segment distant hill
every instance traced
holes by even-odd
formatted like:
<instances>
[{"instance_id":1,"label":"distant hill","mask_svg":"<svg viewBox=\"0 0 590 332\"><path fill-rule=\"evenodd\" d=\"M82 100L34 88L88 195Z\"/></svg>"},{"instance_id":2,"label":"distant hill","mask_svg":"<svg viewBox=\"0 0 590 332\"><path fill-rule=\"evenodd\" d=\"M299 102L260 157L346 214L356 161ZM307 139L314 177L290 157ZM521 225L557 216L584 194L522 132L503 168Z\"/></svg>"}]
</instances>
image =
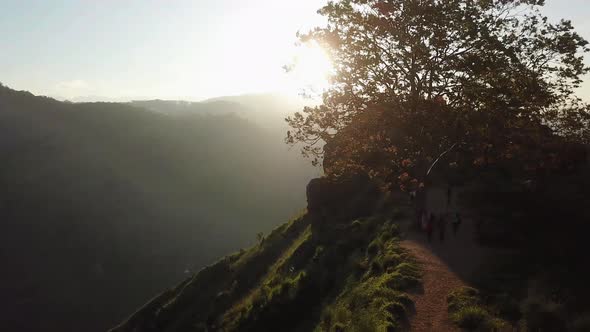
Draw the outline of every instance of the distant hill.
<instances>
[{"instance_id":1,"label":"distant hill","mask_svg":"<svg viewBox=\"0 0 590 332\"><path fill-rule=\"evenodd\" d=\"M184 104L159 101L124 103L67 103L0 86L0 199L1 244L0 262L3 272L3 282L0 287L3 298L0 316L4 329L12 331L102 331L124 318L128 312L189 272L200 268L214 259L253 242L257 232L270 230L306 205L302 185L319 172L282 143L280 130L270 130L241 114L250 114L250 106L231 101L214 101L188 104L192 112L179 112Z\"/></svg>"},{"instance_id":2,"label":"distant hill","mask_svg":"<svg viewBox=\"0 0 590 332\"><path fill-rule=\"evenodd\" d=\"M218 100L220 101L195 102L176 100L139 100L130 102L131 105L147 109L156 112L169 115L181 116L184 115L216 115L239 114L246 114L252 111L243 105L233 102Z\"/></svg>"},{"instance_id":3,"label":"distant hill","mask_svg":"<svg viewBox=\"0 0 590 332\"><path fill-rule=\"evenodd\" d=\"M130 102L131 105L140 107L160 113L177 116L190 115L222 115L233 114L248 120L261 127L275 132L279 130L283 132L288 128L284 120L286 116L302 109L305 104L303 99L272 94L254 94L252 95L228 96L209 99L199 102L195 102L179 100L138 100ZM313 103L309 99L306 104Z\"/></svg>"}]
</instances>

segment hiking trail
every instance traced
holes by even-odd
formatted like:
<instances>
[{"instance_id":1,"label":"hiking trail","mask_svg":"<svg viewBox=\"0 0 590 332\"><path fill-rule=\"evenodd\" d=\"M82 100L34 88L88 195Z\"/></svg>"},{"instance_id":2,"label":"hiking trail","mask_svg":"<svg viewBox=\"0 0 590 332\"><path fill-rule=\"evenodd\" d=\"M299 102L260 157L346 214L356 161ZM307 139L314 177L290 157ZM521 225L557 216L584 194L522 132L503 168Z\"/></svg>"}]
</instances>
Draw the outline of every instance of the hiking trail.
<instances>
[{"instance_id":1,"label":"hiking trail","mask_svg":"<svg viewBox=\"0 0 590 332\"><path fill-rule=\"evenodd\" d=\"M444 241L439 238L439 230L435 226L431 244L427 239L426 233L412 228L413 219L407 221L405 236L400 245L416 258L422 269L423 273L421 287L409 294L415 304L415 313L410 319L410 325L411 331L424 331L435 332L460 331L452 323L449 317L447 309L447 297L449 293L459 287L468 285L473 274L490 251L475 242L475 223L472 217L460 209L457 204L452 204L447 208L447 200L446 191L442 189L434 189L432 194L427 201L428 210L436 214L449 212ZM451 223L457 211L461 212L462 222L456 235L454 235ZM457 202L455 194L451 202Z\"/></svg>"}]
</instances>

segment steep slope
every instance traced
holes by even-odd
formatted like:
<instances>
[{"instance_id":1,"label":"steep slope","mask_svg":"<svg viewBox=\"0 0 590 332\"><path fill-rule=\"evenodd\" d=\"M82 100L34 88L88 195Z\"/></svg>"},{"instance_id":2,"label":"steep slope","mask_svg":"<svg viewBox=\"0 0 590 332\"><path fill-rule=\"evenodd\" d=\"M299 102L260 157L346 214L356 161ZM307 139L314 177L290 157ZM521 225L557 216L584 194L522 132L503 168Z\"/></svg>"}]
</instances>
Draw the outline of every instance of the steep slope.
<instances>
[{"instance_id":1,"label":"steep slope","mask_svg":"<svg viewBox=\"0 0 590 332\"><path fill-rule=\"evenodd\" d=\"M281 138L233 115L211 116L190 115L174 117L147 111L132 105L108 103L72 104L0 87L0 153L3 157L0 168L0 221L2 226L0 260L4 273L0 291L4 294L0 319L7 330L101 331L121 320L125 314L168 285L183 278L185 270L198 269L218 257L253 242L257 232L269 230L304 206L304 193L292 189L307 181L316 171L281 144Z\"/></svg>"},{"instance_id":2,"label":"steep slope","mask_svg":"<svg viewBox=\"0 0 590 332\"><path fill-rule=\"evenodd\" d=\"M407 326L407 318L412 310L412 301L403 291L418 285L420 273L413 260L399 245L399 229L395 221L403 220L403 214L385 209L371 216L354 220L329 218L323 222L308 213L279 227L253 247L226 257L189 278L176 287L161 294L131 316L112 332L141 331L205 331L209 330L240 331L353 331L390 330Z\"/></svg>"}]
</instances>

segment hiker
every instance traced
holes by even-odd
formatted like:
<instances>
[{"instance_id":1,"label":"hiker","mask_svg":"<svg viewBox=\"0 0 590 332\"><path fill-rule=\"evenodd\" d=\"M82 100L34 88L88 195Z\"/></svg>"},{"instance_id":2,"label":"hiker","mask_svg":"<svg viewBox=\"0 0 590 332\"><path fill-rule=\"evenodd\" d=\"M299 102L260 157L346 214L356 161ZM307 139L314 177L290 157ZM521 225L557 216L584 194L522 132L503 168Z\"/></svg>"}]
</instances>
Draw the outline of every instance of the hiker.
<instances>
[{"instance_id":1,"label":"hiker","mask_svg":"<svg viewBox=\"0 0 590 332\"><path fill-rule=\"evenodd\" d=\"M452 188L450 184L447 189L447 209L451 204L452 192Z\"/></svg>"},{"instance_id":2,"label":"hiker","mask_svg":"<svg viewBox=\"0 0 590 332\"><path fill-rule=\"evenodd\" d=\"M456 212L455 218L452 223L453 231L454 236L456 236L457 232L459 227L462 222L461 216L460 216L459 212Z\"/></svg>"},{"instance_id":3,"label":"hiker","mask_svg":"<svg viewBox=\"0 0 590 332\"><path fill-rule=\"evenodd\" d=\"M416 207L415 212L415 223L417 228L423 230L424 230L422 219L425 212L420 207Z\"/></svg>"},{"instance_id":4,"label":"hiker","mask_svg":"<svg viewBox=\"0 0 590 332\"><path fill-rule=\"evenodd\" d=\"M415 210L416 222L416 227L420 227L422 216L426 212L424 206L422 198L419 192L414 191L414 196L413 200L411 195L410 197L414 206Z\"/></svg>"},{"instance_id":5,"label":"hiker","mask_svg":"<svg viewBox=\"0 0 590 332\"><path fill-rule=\"evenodd\" d=\"M446 223L445 216L446 215L442 214L441 215L439 218L439 222L438 226L439 232L439 238L442 244L443 241L444 242L446 227Z\"/></svg>"},{"instance_id":6,"label":"hiker","mask_svg":"<svg viewBox=\"0 0 590 332\"><path fill-rule=\"evenodd\" d=\"M430 214L430 217L426 224L426 231L429 244L430 243L432 242L432 236L434 225L435 218L434 214Z\"/></svg>"}]
</instances>

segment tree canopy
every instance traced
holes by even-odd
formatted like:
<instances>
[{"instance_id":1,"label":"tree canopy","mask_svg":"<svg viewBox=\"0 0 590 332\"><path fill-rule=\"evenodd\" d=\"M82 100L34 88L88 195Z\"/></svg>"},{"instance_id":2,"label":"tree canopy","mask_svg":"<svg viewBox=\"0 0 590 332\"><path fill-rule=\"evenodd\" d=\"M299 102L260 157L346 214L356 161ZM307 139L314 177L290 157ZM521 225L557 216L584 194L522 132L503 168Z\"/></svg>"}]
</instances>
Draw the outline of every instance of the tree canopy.
<instances>
[{"instance_id":1,"label":"tree canopy","mask_svg":"<svg viewBox=\"0 0 590 332\"><path fill-rule=\"evenodd\" d=\"M461 145L462 157L454 161L471 164L496 159L510 159L527 154L521 150L548 135L579 142L589 142L590 109L574 93L587 69L582 59L589 43L576 33L570 21L550 22L540 11L543 0L341 0L330 2L318 11L329 23L298 36L303 43L313 39L324 47L333 61L335 71L330 89L325 92L321 106L307 108L286 119L292 129L287 134L286 142L292 144L303 143L302 153L317 163L323 161L327 175L340 175L349 172L362 171L391 183L411 181L419 176L433 159L454 145Z\"/></svg>"}]
</instances>

